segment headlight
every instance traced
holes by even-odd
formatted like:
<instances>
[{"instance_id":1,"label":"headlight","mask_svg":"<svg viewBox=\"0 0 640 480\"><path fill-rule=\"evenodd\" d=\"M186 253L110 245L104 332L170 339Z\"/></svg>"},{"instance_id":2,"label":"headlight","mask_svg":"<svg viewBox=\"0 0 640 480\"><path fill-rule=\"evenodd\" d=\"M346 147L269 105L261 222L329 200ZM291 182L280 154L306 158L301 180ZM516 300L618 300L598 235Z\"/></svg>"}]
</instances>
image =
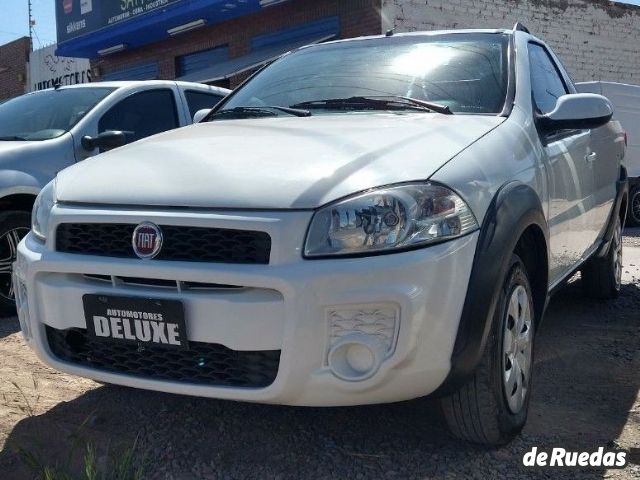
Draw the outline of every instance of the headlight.
<instances>
[{"instance_id":1,"label":"headlight","mask_svg":"<svg viewBox=\"0 0 640 480\"><path fill-rule=\"evenodd\" d=\"M46 185L40 192L35 201L32 213L32 231L36 237L45 242L48 230L50 214L55 202L55 180Z\"/></svg>"},{"instance_id":2,"label":"headlight","mask_svg":"<svg viewBox=\"0 0 640 480\"><path fill-rule=\"evenodd\" d=\"M311 222L305 245L305 257L313 257L364 254L369 254L421 246L462 236L478 228L478 223L467 205L456 193L445 187L435 184L408 184L374 190L338 202L323 208L316 212Z\"/></svg>"}]
</instances>

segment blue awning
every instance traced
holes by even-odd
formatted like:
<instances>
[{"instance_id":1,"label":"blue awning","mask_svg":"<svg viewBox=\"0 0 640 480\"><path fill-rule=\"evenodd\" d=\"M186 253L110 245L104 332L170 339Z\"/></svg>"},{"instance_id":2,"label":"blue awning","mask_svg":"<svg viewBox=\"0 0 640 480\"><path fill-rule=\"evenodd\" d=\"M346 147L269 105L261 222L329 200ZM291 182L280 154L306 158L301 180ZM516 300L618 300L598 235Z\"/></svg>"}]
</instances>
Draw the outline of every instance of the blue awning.
<instances>
[{"instance_id":1,"label":"blue awning","mask_svg":"<svg viewBox=\"0 0 640 480\"><path fill-rule=\"evenodd\" d=\"M229 20L258 12L268 7L291 0L163 0L139 2L125 2L115 1L89 2L84 13L78 2L74 0L69 10L65 11L62 1L56 2L58 41L57 55L84 58L98 58L98 51L123 44L129 50L170 38L168 30L198 20L204 20L207 25L213 25ZM116 15L115 13L123 10L124 14Z\"/></svg>"}]
</instances>

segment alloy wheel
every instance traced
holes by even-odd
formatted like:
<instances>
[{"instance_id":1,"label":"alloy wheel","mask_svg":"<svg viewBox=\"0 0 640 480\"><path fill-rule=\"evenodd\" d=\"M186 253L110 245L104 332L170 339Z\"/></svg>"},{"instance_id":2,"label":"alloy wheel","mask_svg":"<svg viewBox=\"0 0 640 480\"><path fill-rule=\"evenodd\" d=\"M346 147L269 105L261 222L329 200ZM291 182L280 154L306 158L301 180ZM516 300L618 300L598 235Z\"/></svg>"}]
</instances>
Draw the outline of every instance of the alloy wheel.
<instances>
[{"instance_id":1,"label":"alloy wheel","mask_svg":"<svg viewBox=\"0 0 640 480\"><path fill-rule=\"evenodd\" d=\"M612 241L612 245L613 253L612 257L615 279L615 286L616 290L620 290L622 280L623 258L622 233L622 228L621 223L618 219L614 233Z\"/></svg>"},{"instance_id":2,"label":"alloy wheel","mask_svg":"<svg viewBox=\"0 0 640 480\"><path fill-rule=\"evenodd\" d=\"M518 285L513 290L509 299L504 325L503 338L503 358L502 367L504 391L509 408L513 414L520 413L525 403L529 387L532 367L532 346L533 342L532 329L532 311L529 296L524 286Z\"/></svg>"},{"instance_id":3,"label":"alloy wheel","mask_svg":"<svg viewBox=\"0 0 640 480\"><path fill-rule=\"evenodd\" d=\"M631 202L630 210L631 208L631 214L636 223L636 224L640 224L640 189L636 189L632 195Z\"/></svg>"},{"instance_id":4,"label":"alloy wheel","mask_svg":"<svg viewBox=\"0 0 640 480\"><path fill-rule=\"evenodd\" d=\"M12 272L13 264L16 259L17 251L17 247L22 238L28 233L29 229L22 227L18 227L5 232L0 237L0 299L14 301L15 295L13 285Z\"/></svg>"}]
</instances>

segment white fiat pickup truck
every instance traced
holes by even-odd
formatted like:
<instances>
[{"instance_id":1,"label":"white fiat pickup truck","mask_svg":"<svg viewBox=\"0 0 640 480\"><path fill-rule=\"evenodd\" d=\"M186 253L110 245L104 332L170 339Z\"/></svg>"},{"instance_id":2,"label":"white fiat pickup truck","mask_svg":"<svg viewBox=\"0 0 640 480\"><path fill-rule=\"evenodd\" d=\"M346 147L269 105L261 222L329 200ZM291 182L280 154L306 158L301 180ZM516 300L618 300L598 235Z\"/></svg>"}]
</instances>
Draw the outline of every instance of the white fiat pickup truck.
<instances>
[{"instance_id":1,"label":"white fiat pickup truck","mask_svg":"<svg viewBox=\"0 0 640 480\"><path fill-rule=\"evenodd\" d=\"M532 384L534 343L550 294L579 269L587 294L610 300L619 294L621 278L621 230L627 203L624 134L606 97L578 93L558 59L544 43L519 26L513 29L393 34L314 45L289 53L266 67L220 104L199 124L152 137L67 168L41 192L35 204L31 231L19 246L14 276L19 317L25 339L44 362L59 370L113 384L204 397L291 405L328 406L382 403L438 394L453 434L469 441L492 445L507 443L524 427Z\"/></svg>"}]
</instances>

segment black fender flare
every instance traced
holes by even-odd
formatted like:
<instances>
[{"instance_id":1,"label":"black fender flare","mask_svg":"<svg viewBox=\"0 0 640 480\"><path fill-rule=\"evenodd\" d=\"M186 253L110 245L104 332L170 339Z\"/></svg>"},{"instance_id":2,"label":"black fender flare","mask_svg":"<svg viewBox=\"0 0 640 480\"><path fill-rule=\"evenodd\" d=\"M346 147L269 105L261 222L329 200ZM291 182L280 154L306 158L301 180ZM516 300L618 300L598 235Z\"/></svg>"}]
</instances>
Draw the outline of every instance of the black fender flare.
<instances>
[{"instance_id":1,"label":"black fender flare","mask_svg":"<svg viewBox=\"0 0 640 480\"><path fill-rule=\"evenodd\" d=\"M624 228L627 215L628 203L628 199L630 191L630 185L626 170L623 166L620 172L620 177L616 182L616 194L611 212L605 229L603 234L602 243L595 255L597 257L604 257L608 252L611 241L614 235L617 217L621 214L622 227Z\"/></svg>"},{"instance_id":2,"label":"black fender flare","mask_svg":"<svg viewBox=\"0 0 640 480\"><path fill-rule=\"evenodd\" d=\"M491 329L500 289L506 275L511 255L525 230L536 224L544 235L548 266L549 229L538 194L530 186L514 181L502 186L493 199L488 209L481 227L462 313L451 359L451 370L442 385L434 392L436 396L447 395L454 392L471 379L482 358ZM537 323L542 318L548 299L548 270L546 267L544 272L545 286L545 295L535 306Z\"/></svg>"}]
</instances>

